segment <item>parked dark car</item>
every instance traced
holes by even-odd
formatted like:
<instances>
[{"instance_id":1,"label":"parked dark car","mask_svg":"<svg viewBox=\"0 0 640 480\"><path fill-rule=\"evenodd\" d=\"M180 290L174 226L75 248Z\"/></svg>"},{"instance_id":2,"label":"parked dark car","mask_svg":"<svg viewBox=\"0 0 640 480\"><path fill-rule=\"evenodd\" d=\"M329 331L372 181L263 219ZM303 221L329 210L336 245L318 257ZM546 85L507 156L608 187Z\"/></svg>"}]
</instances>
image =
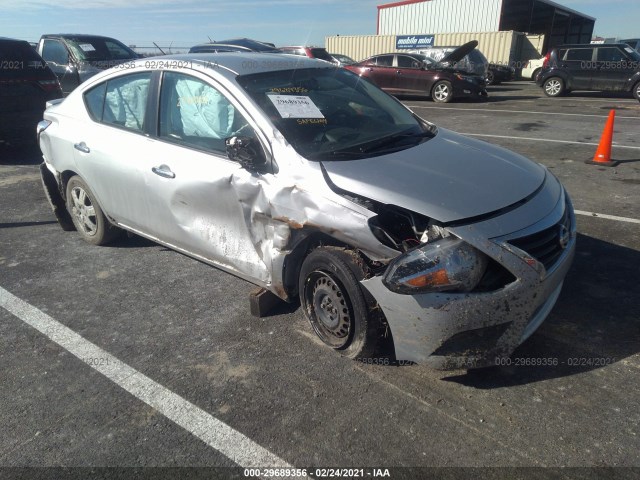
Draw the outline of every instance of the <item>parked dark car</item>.
<instances>
[{"instance_id":1,"label":"parked dark car","mask_svg":"<svg viewBox=\"0 0 640 480\"><path fill-rule=\"evenodd\" d=\"M474 74L486 77L488 73L489 62L483 53L477 48L474 48L458 60L452 67L461 72ZM417 53L425 55L437 61L444 61L445 58L462 46L436 46L427 48L408 50L407 53ZM477 41L473 41L477 47Z\"/></svg>"},{"instance_id":2,"label":"parked dark car","mask_svg":"<svg viewBox=\"0 0 640 480\"><path fill-rule=\"evenodd\" d=\"M65 96L81 83L101 71L140 57L137 53L116 39L95 35L73 34L48 34L42 36L37 47L38 52L57 76Z\"/></svg>"},{"instance_id":3,"label":"parked dark car","mask_svg":"<svg viewBox=\"0 0 640 480\"><path fill-rule=\"evenodd\" d=\"M273 43L264 42L246 38L238 38L234 39L224 40L201 44L191 47L188 53L209 53L232 52L259 52L276 53L280 52Z\"/></svg>"},{"instance_id":4,"label":"parked dark car","mask_svg":"<svg viewBox=\"0 0 640 480\"><path fill-rule=\"evenodd\" d=\"M619 41L619 43L621 43L626 44L630 46L635 50L639 52L640 52L640 38L633 38L631 39L624 39Z\"/></svg>"},{"instance_id":5,"label":"parked dark car","mask_svg":"<svg viewBox=\"0 0 640 480\"><path fill-rule=\"evenodd\" d=\"M368 79L387 92L394 95L411 95L431 97L435 102L446 103L452 100L465 97L472 98L479 98L487 96L484 76L459 71L455 66L458 61L468 54L469 50L474 48L478 43L474 41L459 48L447 55L439 62L429 57L419 54L392 53L373 56L356 64L344 67Z\"/></svg>"},{"instance_id":6,"label":"parked dark car","mask_svg":"<svg viewBox=\"0 0 640 480\"><path fill-rule=\"evenodd\" d=\"M20 144L35 140L35 129L43 114L47 101L62 97L62 93L58 80L54 74L28 42L24 41L0 37L0 143Z\"/></svg>"},{"instance_id":7,"label":"parked dark car","mask_svg":"<svg viewBox=\"0 0 640 480\"><path fill-rule=\"evenodd\" d=\"M552 97L557 97L575 90L625 92L631 92L640 102L640 54L628 45L620 44L583 44L565 45L553 48L548 52L542 70L536 79L537 85L541 87L546 95Z\"/></svg>"},{"instance_id":8,"label":"parked dark car","mask_svg":"<svg viewBox=\"0 0 640 480\"><path fill-rule=\"evenodd\" d=\"M333 57L329 54L325 48L320 47L298 46L283 46L278 49L284 53L305 56L309 58L314 58L319 59L333 63L337 63Z\"/></svg>"},{"instance_id":9,"label":"parked dark car","mask_svg":"<svg viewBox=\"0 0 640 480\"><path fill-rule=\"evenodd\" d=\"M488 68L486 79L487 85L497 85L503 82L512 81L515 77L515 68L508 66L499 64L489 63Z\"/></svg>"}]
</instances>

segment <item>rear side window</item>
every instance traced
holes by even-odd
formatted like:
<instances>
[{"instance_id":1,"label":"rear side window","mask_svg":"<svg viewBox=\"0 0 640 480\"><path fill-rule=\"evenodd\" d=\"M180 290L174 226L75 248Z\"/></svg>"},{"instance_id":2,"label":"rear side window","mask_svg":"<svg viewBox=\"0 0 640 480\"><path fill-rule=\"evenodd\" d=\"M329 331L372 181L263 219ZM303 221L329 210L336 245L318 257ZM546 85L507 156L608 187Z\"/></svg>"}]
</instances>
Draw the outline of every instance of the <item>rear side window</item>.
<instances>
[{"instance_id":1,"label":"rear side window","mask_svg":"<svg viewBox=\"0 0 640 480\"><path fill-rule=\"evenodd\" d=\"M144 123L148 93L151 77L150 71L136 74L121 76L98 85L84 94L85 104L90 115L94 120L102 123L140 132L144 131Z\"/></svg>"},{"instance_id":2,"label":"rear side window","mask_svg":"<svg viewBox=\"0 0 640 480\"><path fill-rule=\"evenodd\" d=\"M567 61L588 61L592 60L593 49L588 48L584 49L570 49L567 51L566 58Z\"/></svg>"},{"instance_id":3,"label":"rear side window","mask_svg":"<svg viewBox=\"0 0 640 480\"><path fill-rule=\"evenodd\" d=\"M93 120L100 122L102 121L102 117L106 90L106 81L98 86L90 90L84 94L85 104L89 113Z\"/></svg>"}]
</instances>

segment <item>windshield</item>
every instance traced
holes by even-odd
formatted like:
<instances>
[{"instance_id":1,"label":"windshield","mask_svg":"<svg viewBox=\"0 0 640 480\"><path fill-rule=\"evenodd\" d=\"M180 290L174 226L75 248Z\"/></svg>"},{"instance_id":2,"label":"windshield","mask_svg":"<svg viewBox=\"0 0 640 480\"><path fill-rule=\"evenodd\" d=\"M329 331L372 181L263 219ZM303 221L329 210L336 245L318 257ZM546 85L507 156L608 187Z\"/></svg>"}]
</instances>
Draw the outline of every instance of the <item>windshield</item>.
<instances>
[{"instance_id":1,"label":"windshield","mask_svg":"<svg viewBox=\"0 0 640 480\"><path fill-rule=\"evenodd\" d=\"M435 128L420 121L399 102L359 76L340 68L314 68L308 69L278 71L240 76L237 81L261 108L296 151L310 160L332 160L369 157L411 147L434 135Z\"/></svg>"},{"instance_id":2,"label":"windshield","mask_svg":"<svg viewBox=\"0 0 640 480\"><path fill-rule=\"evenodd\" d=\"M93 63L96 62L106 62L133 59L139 57L135 52L120 42L114 39L101 37L66 37L65 40L73 52L74 56L79 60Z\"/></svg>"}]
</instances>

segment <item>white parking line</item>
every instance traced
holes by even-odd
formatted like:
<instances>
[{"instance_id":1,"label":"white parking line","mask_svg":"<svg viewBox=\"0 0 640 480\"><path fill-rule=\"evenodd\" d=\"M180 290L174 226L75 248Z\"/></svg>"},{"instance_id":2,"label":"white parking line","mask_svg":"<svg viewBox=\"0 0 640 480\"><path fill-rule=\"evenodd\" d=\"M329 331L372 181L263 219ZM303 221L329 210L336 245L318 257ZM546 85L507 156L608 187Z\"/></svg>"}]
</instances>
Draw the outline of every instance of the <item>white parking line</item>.
<instances>
[{"instance_id":1,"label":"white parking line","mask_svg":"<svg viewBox=\"0 0 640 480\"><path fill-rule=\"evenodd\" d=\"M522 114L537 114L547 116L551 115L562 116L588 117L603 118L608 118L608 115L583 114L573 113L561 113L553 112L531 111L519 110L497 109L473 108L443 107L411 105L406 105L410 108L446 110L460 111L487 112L515 113ZM638 116L630 117L632 116L624 116L616 115L616 120L621 119L631 119L640 121L640 117Z\"/></svg>"},{"instance_id":2,"label":"white parking line","mask_svg":"<svg viewBox=\"0 0 640 480\"><path fill-rule=\"evenodd\" d=\"M283 468L293 468L284 461L239 432L173 392L164 387L105 351L33 306L0 287L0 306L24 322L37 330L144 403L150 406L240 466L246 468L274 467Z\"/></svg>"},{"instance_id":3,"label":"white parking line","mask_svg":"<svg viewBox=\"0 0 640 480\"><path fill-rule=\"evenodd\" d=\"M622 217L592 212L578 210L574 210L575 214L580 215L599 218L629 223L640 224L640 220L626 217Z\"/></svg>"},{"instance_id":4,"label":"white parking line","mask_svg":"<svg viewBox=\"0 0 640 480\"><path fill-rule=\"evenodd\" d=\"M512 136L495 135L487 134L480 134L468 133L456 132L462 135L478 137L496 138L516 140L520 140L540 142L548 142L555 143L572 144L594 146L598 146L598 143L571 141L548 139L528 137ZM619 145L613 142L613 147L618 148L631 149L635 149L640 150L640 146L633 146Z\"/></svg>"}]
</instances>

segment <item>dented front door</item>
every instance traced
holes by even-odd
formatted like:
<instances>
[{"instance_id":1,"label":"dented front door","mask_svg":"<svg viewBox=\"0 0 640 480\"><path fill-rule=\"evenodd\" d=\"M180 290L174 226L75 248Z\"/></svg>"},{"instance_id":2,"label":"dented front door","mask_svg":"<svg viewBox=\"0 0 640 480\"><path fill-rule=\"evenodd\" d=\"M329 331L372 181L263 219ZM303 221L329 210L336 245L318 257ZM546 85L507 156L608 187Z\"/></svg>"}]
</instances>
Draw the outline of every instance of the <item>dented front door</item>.
<instances>
[{"instance_id":1,"label":"dented front door","mask_svg":"<svg viewBox=\"0 0 640 480\"><path fill-rule=\"evenodd\" d=\"M269 283L270 275L267 265L259 253L259 246L252 231L251 215L243 207L242 197L249 191L262 191L260 184L265 181L263 176L253 175L235 162L221 156L184 147L161 141L153 141L149 152L154 160L149 162L144 173L146 189L153 211L146 221L145 232L163 242L217 264L244 277L250 277L261 283Z\"/></svg>"}]
</instances>

